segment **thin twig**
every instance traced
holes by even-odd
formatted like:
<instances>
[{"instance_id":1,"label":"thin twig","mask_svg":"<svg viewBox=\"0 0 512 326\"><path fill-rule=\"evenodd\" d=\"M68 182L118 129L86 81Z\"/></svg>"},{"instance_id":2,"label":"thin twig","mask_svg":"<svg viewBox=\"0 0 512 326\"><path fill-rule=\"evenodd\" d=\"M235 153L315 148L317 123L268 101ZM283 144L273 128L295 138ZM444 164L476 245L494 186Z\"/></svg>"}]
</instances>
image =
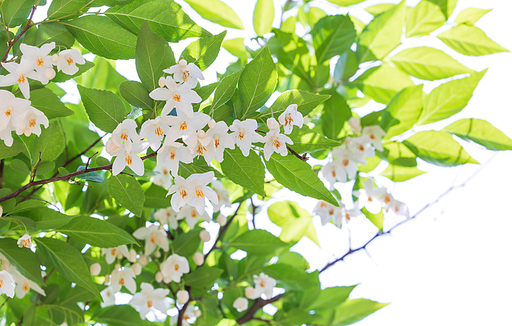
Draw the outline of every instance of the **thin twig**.
<instances>
[{"instance_id":1,"label":"thin twig","mask_svg":"<svg viewBox=\"0 0 512 326\"><path fill-rule=\"evenodd\" d=\"M277 301L283 297L283 294L280 294L268 300L264 300L260 298L259 298L244 315L237 320L237 323L241 325L251 320L255 319L254 316L255 313L266 305Z\"/></svg>"},{"instance_id":2,"label":"thin twig","mask_svg":"<svg viewBox=\"0 0 512 326\"><path fill-rule=\"evenodd\" d=\"M214 249L217 249L216 245L222 238L227 229L234 219L238 212L241 206L241 203L240 203L234 212L225 225L220 228L219 231L217 238L215 241L214 246L205 254L204 259L205 263L208 257Z\"/></svg>"},{"instance_id":3,"label":"thin twig","mask_svg":"<svg viewBox=\"0 0 512 326\"><path fill-rule=\"evenodd\" d=\"M26 32L28 29L32 27L32 19L34 14L37 7L38 6L33 6L32 10L28 19L27 25L25 27L12 41L8 42L8 46L5 53L4 54L0 63L0 67L2 67L2 62L5 62L12 47Z\"/></svg>"}]
</instances>

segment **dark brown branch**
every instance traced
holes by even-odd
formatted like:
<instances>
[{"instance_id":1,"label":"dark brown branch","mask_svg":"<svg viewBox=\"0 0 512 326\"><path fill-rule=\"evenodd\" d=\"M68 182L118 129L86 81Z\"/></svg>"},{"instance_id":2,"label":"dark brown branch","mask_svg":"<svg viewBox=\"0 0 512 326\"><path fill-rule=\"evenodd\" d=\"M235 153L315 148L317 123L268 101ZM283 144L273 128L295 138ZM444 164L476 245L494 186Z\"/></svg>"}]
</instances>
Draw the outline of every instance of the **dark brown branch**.
<instances>
[{"instance_id":1,"label":"dark brown branch","mask_svg":"<svg viewBox=\"0 0 512 326\"><path fill-rule=\"evenodd\" d=\"M251 197L250 199L251 203L252 221L253 229L256 229L255 221L256 209L257 208L254 203L252 196Z\"/></svg>"},{"instance_id":2,"label":"dark brown branch","mask_svg":"<svg viewBox=\"0 0 512 326\"><path fill-rule=\"evenodd\" d=\"M233 214L232 215L224 226L220 227L218 235L212 248L206 253L204 257L204 258L205 263L207 258L215 248L216 249L217 249L216 245L222 238L227 229L234 219L238 212L241 206L241 203L240 203Z\"/></svg>"},{"instance_id":3,"label":"dark brown branch","mask_svg":"<svg viewBox=\"0 0 512 326\"><path fill-rule=\"evenodd\" d=\"M24 191L30 188L35 186L42 185L58 181L67 181L77 176L90 172L105 170L112 170L112 164L108 164L108 165L85 169L80 171L73 172L66 175L54 177L47 179L29 182L29 183L11 194L0 198L0 202L2 202L15 197L20 194ZM142 161L143 160L156 156L157 152L141 157Z\"/></svg>"},{"instance_id":4,"label":"dark brown branch","mask_svg":"<svg viewBox=\"0 0 512 326\"><path fill-rule=\"evenodd\" d=\"M188 291L189 295L189 300L187 300L187 301L179 311L178 317L177 326L182 326L184 314L191 300L191 288L190 286L186 286L186 290Z\"/></svg>"},{"instance_id":5,"label":"dark brown branch","mask_svg":"<svg viewBox=\"0 0 512 326\"><path fill-rule=\"evenodd\" d=\"M241 325L251 320L255 319L254 316L257 311L262 308L266 305L277 301L282 298L283 294L281 294L267 300L260 299L262 298L257 299L255 303L251 307L244 315L237 320L237 323Z\"/></svg>"},{"instance_id":6,"label":"dark brown branch","mask_svg":"<svg viewBox=\"0 0 512 326\"><path fill-rule=\"evenodd\" d=\"M38 6L33 6L32 10L28 19L27 25L25 27L13 40L8 42L8 46L5 53L4 54L0 63L0 67L2 67L2 62L5 62L12 47L26 32L27 30L33 26L32 23L32 19L34 14L37 7Z\"/></svg>"}]
</instances>

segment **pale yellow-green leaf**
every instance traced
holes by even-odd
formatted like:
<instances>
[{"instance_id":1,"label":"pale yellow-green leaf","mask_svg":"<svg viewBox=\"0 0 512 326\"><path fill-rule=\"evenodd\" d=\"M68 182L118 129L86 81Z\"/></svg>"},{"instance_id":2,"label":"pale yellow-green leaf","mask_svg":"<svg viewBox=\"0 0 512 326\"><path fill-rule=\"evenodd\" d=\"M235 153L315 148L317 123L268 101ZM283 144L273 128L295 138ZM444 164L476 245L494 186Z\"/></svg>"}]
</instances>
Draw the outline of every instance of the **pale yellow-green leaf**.
<instances>
[{"instance_id":1,"label":"pale yellow-green leaf","mask_svg":"<svg viewBox=\"0 0 512 326\"><path fill-rule=\"evenodd\" d=\"M470 140L484 146L490 150L512 150L512 140L506 135L487 121L484 120L471 118L472 119L463 119L456 121L443 129L443 130L466 140Z\"/></svg>"},{"instance_id":2,"label":"pale yellow-green leaf","mask_svg":"<svg viewBox=\"0 0 512 326\"><path fill-rule=\"evenodd\" d=\"M459 53L470 56L478 56L502 52L509 52L509 50L503 47L492 40L480 29L478 27L462 24L454 27L436 36L447 45Z\"/></svg>"},{"instance_id":3,"label":"pale yellow-green leaf","mask_svg":"<svg viewBox=\"0 0 512 326\"><path fill-rule=\"evenodd\" d=\"M425 173L426 172L421 170L416 167L407 167L392 165L390 164L380 175L386 177L395 182L401 182L409 180L415 177Z\"/></svg>"},{"instance_id":4,"label":"pale yellow-green leaf","mask_svg":"<svg viewBox=\"0 0 512 326\"><path fill-rule=\"evenodd\" d=\"M243 60L247 60L249 56L246 48L244 44L244 38L237 38L233 39L225 40L222 43L222 47L224 48L233 55Z\"/></svg>"},{"instance_id":5,"label":"pale yellow-green leaf","mask_svg":"<svg viewBox=\"0 0 512 326\"><path fill-rule=\"evenodd\" d=\"M460 12L455 20L456 25L457 24L463 24L472 25L491 10L475 8L466 8Z\"/></svg>"},{"instance_id":6,"label":"pale yellow-green leaf","mask_svg":"<svg viewBox=\"0 0 512 326\"><path fill-rule=\"evenodd\" d=\"M205 19L223 26L238 29L244 29L242 21L233 9L227 5L223 2L218 0L210 0L206 1L202 0L185 0L189 5Z\"/></svg>"},{"instance_id":7,"label":"pale yellow-green leaf","mask_svg":"<svg viewBox=\"0 0 512 326\"><path fill-rule=\"evenodd\" d=\"M271 31L272 23L274 19L275 11L274 4L273 0L258 0L254 9L253 22L254 30L258 36L262 36L267 33Z\"/></svg>"}]
</instances>

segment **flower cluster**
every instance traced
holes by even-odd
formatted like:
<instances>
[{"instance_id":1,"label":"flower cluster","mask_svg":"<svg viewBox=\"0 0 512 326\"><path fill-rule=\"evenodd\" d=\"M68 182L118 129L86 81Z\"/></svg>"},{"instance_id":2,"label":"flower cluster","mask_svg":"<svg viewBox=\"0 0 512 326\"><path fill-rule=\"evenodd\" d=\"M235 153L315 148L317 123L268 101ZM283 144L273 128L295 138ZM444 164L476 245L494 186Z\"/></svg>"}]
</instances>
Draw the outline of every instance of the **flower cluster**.
<instances>
[{"instance_id":1,"label":"flower cluster","mask_svg":"<svg viewBox=\"0 0 512 326\"><path fill-rule=\"evenodd\" d=\"M239 312L247 310L248 306L248 299L258 299L264 294L267 300L272 298L273 290L276 285L276 280L263 273L258 274L260 275L253 275L255 285L254 287L250 286L245 289L245 294L246 298L242 297L238 297L233 303L233 307Z\"/></svg>"}]
</instances>

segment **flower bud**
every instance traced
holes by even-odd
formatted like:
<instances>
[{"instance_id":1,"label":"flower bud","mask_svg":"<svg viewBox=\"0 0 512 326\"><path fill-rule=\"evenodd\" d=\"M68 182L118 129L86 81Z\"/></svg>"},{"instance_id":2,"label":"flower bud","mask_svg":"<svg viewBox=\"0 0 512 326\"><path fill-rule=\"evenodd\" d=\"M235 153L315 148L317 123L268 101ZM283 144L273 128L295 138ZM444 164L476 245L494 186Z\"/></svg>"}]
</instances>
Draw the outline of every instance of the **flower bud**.
<instances>
[{"instance_id":1,"label":"flower bud","mask_svg":"<svg viewBox=\"0 0 512 326\"><path fill-rule=\"evenodd\" d=\"M188 291L184 290L181 290L177 292L177 303L180 305L182 305L189 301L189 295Z\"/></svg>"},{"instance_id":2,"label":"flower bud","mask_svg":"<svg viewBox=\"0 0 512 326\"><path fill-rule=\"evenodd\" d=\"M194 310L194 314L196 318L199 318L202 314L200 310L198 309L196 310Z\"/></svg>"},{"instance_id":3,"label":"flower bud","mask_svg":"<svg viewBox=\"0 0 512 326\"><path fill-rule=\"evenodd\" d=\"M121 267L121 266L119 263L115 265L114 270L118 271Z\"/></svg>"},{"instance_id":4,"label":"flower bud","mask_svg":"<svg viewBox=\"0 0 512 326\"><path fill-rule=\"evenodd\" d=\"M171 282L172 280L171 276L165 276L163 280L166 284Z\"/></svg>"},{"instance_id":5,"label":"flower bud","mask_svg":"<svg viewBox=\"0 0 512 326\"><path fill-rule=\"evenodd\" d=\"M112 140L108 140L106 144L106 151L111 155L115 154L114 153L119 147L115 145L113 141Z\"/></svg>"},{"instance_id":6,"label":"flower bud","mask_svg":"<svg viewBox=\"0 0 512 326\"><path fill-rule=\"evenodd\" d=\"M179 62L180 69L181 68L186 68L187 65L187 61L183 59L182 58Z\"/></svg>"},{"instance_id":7,"label":"flower bud","mask_svg":"<svg viewBox=\"0 0 512 326\"><path fill-rule=\"evenodd\" d=\"M204 230L200 232L200 237L201 241L206 242L210 241L210 233L209 235L208 231Z\"/></svg>"},{"instance_id":8,"label":"flower bud","mask_svg":"<svg viewBox=\"0 0 512 326\"><path fill-rule=\"evenodd\" d=\"M202 253L198 252L196 252L193 256L193 260L196 265L199 266L203 265L204 261L204 255Z\"/></svg>"},{"instance_id":9,"label":"flower bud","mask_svg":"<svg viewBox=\"0 0 512 326\"><path fill-rule=\"evenodd\" d=\"M227 219L224 215L220 214L217 217L217 222L222 226L223 226L227 223Z\"/></svg>"},{"instance_id":10,"label":"flower bud","mask_svg":"<svg viewBox=\"0 0 512 326\"><path fill-rule=\"evenodd\" d=\"M208 126L211 130L212 129L216 127L216 124L215 119L214 121L213 119L208 122Z\"/></svg>"},{"instance_id":11,"label":"flower bud","mask_svg":"<svg viewBox=\"0 0 512 326\"><path fill-rule=\"evenodd\" d=\"M106 274L108 275L105 275L105 279L104 284L107 285L110 281L110 274Z\"/></svg>"},{"instance_id":12,"label":"flower bud","mask_svg":"<svg viewBox=\"0 0 512 326\"><path fill-rule=\"evenodd\" d=\"M95 263L90 266L90 271L93 276L96 276L100 274L101 270L101 265L99 263Z\"/></svg>"},{"instance_id":13,"label":"flower bud","mask_svg":"<svg viewBox=\"0 0 512 326\"><path fill-rule=\"evenodd\" d=\"M245 290L245 296L249 299L255 299L255 289L252 287L247 287Z\"/></svg>"},{"instance_id":14,"label":"flower bud","mask_svg":"<svg viewBox=\"0 0 512 326\"><path fill-rule=\"evenodd\" d=\"M52 80L56 75L56 73L54 69L52 68L47 68L44 73L46 78L50 80Z\"/></svg>"},{"instance_id":15,"label":"flower bud","mask_svg":"<svg viewBox=\"0 0 512 326\"><path fill-rule=\"evenodd\" d=\"M135 261L137 257L136 258L137 254L136 251L134 249L130 249L129 254L128 260L131 262L134 262Z\"/></svg>"},{"instance_id":16,"label":"flower bud","mask_svg":"<svg viewBox=\"0 0 512 326\"><path fill-rule=\"evenodd\" d=\"M245 311L248 307L248 301L246 298L242 297L239 297L234 301L233 306L239 312Z\"/></svg>"},{"instance_id":17,"label":"flower bud","mask_svg":"<svg viewBox=\"0 0 512 326\"><path fill-rule=\"evenodd\" d=\"M154 253L154 255L156 258L160 258L161 256L161 252L158 250L157 249Z\"/></svg>"},{"instance_id":18,"label":"flower bud","mask_svg":"<svg viewBox=\"0 0 512 326\"><path fill-rule=\"evenodd\" d=\"M163 278L163 276L161 272L159 271L155 274L155 278L156 282L162 282Z\"/></svg>"},{"instance_id":19,"label":"flower bud","mask_svg":"<svg viewBox=\"0 0 512 326\"><path fill-rule=\"evenodd\" d=\"M54 54L51 58L52 63L55 65L56 65L59 60L59 56L58 54Z\"/></svg>"},{"instance_id":20,"label":"flower bud","mask_svg":"<svg viewBox=\"0 0 512 326\"><path fill-rule=\"evenodd\" d=\"M141 274L142 266L138 263L133 263L131 267L135 275L139 275Z\"/></svg>"},{"instance_id":21,"label":"flower bud","mask_svg":"<svg viewBox=\"0 0 512 326\"><path fill-rule=\"evenodd\" d=\"M274 118L268 118L267 121L267 125L270 130L277 129L280 127L280 126L276 119Z\"/></svg>"},{"instance_id":22,"label":"flower bud","mask_svg":"<svg viewBox=\"0 0 512 326\"><path fill-rule=\"evenodd\" d=\"M138 262L141 266L142 267L146 266L149 262L148 257L146 255L142 254L139 257Z\"/></svg>"},{"instance_id":23,"label":"flower bud","mask_svg":"<svg viewBox=\"0 0 512 326\"><path fill-rule=\"evenodd\" d=\"M197 137L201 139L203 139L206 135L205 131L203 130L198 130L197 133Z\"/></svg>"},{"instance_id":24,"label":"flower bud","mask_svg":"<svg viewBox=\"0 0 512 326\"><path fill-rule=\"evenodd\" d=\"M122 259L123 257L123 255L121 251L118 251L116 255L116 256L118 259Z\"/></svg>"},{"instance_id":25,"label":"flower bud","mask_svg":"<svg viewBox=\"0 0 512 326\"><path fill-rule=\"evenodd\" d=\"M348 121L348 123L351 127L354 133L359 134L361 131L361 125L360 118L355 117L351 117Z\"/></svg>"},{"instance_id":26,"label":"flower bud","mask_svg":"<svg viewBox=\"0 0 512 326\"><path fill-rule=\"evenodd\" d=\"M164 87L165 85L165 79L164 77L160 77L158 83L160 87Z\"/></svg>"}]
</instances>

